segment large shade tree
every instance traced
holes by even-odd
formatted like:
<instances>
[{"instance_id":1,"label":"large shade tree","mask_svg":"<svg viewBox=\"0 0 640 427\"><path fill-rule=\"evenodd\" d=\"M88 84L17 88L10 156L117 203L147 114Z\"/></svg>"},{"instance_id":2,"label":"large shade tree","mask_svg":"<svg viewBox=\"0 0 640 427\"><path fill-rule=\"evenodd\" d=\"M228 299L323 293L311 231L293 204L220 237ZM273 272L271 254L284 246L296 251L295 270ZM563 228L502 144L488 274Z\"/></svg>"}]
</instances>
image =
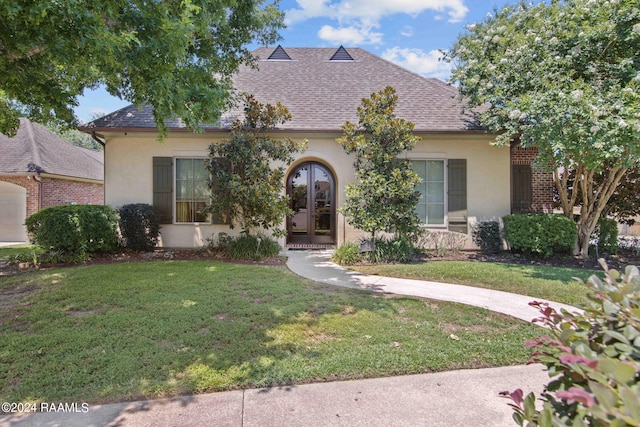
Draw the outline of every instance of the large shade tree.
<instances>
[{"instance_id":1,"label":"large shade tree","mask_svg":"<svg viewBox=\"0 0 640 427\"><path fill-rule=\"evenodd\" d=\"M231 74L243 63L252 64L253 58L246 45L254 42L269 44L278 39L277 30L283 27L283 14L277 9L277 0L266 5L264 0L169 0L165 1L109 0L95 2L83 0L3 0L0 4L0 132L11 136L16 131L21 110L34 120L45 123L55 121L69 125L75 125L73 109L84 89L105 85L109 93L138 105L151 104L157 127L163 135L167 131L163 120L179 117L192 129L197 130L200 124L216 122L228 98Z\"/></svg>"},{"instance_id":2,"label":"large shade tree","mask_svg":"<svg viewBox=\"0 0 640 427\"><path fill-rule=\"evenodd\" d=\"M453 62L452 82L458 82L461 96L467 99L472 107L487 106L479 118L486 127L497 134L496 144L508 144L517 139L525 146L536 146L539 153L536 165L553 171L560 204L566 216L573 217L575 207L579 207L577 252L587 257L589 238L616 187L628 169L637 166L640 157L640 11L637 0L554 0L535 5L522 3L508 6L488 16L483 22L468 26L445 57ZM575 170L575 180L571 183L567 170Z\"/></svg>"}]
</instances>

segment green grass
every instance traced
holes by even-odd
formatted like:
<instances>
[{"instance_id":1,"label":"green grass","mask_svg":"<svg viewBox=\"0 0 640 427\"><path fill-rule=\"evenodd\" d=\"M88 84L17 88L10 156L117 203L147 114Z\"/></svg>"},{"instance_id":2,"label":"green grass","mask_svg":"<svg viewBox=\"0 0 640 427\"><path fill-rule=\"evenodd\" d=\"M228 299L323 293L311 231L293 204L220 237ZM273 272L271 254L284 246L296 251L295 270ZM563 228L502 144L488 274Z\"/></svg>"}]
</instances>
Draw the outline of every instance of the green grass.
<instances>
[{"instance_id":1,"label":"green grass","mask_svg":"<svg viewBox=\"0 0 640 427\"><path fill-rule=\"evenodd\" d=\"M572 305L583 303L588 289L577 282L574 277L585 280L597 271L570 268L469 261L434 261L417 264L403 264L364 266L357 266L352 268L364 273L384 276L417 279L460 284L509 292L541 298Z\"/></svg>"},{"instance_id":2,"label":"green grass","mask_svg":"<svg viewBox=\"0 0 640 427\"><path fill-rule=\"evenodd\" d=\"M0 262L4 262L8 261L10 257L21 255L31 255L35 251L40 251L35 246L28 244L19 244L15 245L3 247L0 247Z\"/></svg>"},{"instance_id":3,"label":"green grass","mask_svg":"<svg viewBox=\"0 0 640 427\"><path fill-rule=\"evenodd\" d=\"M0 396L2 401L64 401L111 402L242 388L413 373L517 364L529 359L523 343L540 332L535 326L475 307L409 298L391 298L360 291L324 286L302 280L282 267L251 266L202 261L168 261L61 268L0 278L0 378Z\"/></svg>"}]
</instances>

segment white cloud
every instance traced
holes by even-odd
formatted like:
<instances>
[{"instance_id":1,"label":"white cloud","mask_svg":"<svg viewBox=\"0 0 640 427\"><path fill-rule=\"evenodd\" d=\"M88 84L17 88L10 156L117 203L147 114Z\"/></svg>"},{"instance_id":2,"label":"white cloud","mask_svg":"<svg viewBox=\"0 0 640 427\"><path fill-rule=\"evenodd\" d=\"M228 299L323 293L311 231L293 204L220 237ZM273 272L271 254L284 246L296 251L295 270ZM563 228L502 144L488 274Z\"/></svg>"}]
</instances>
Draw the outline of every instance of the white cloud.
<instances>
[{"instance_id":1,"label":"white cloud","mask_svg":"<svg viewBox=\"0 0 640 427\"><path fill-rule=\"evenodd\" d=\"M405 37L412 37L413 35L413 27L408 25L405 25L400 31L400 35L404 36Z\"/></svg>"},{"instance_id":2,"label":"white cloud","mask_svg":"<svg viewBox=\"0 0 640 427\"><path fill-rule=\"evenodd\" d=\"M434 77L446 81L450 76L451 64L444 61L438 61L443 55L437 50L433 50L426 52L420 49L393 47L383 52L382 57L394 63L419 74L429 77Z\"/></svg>"},{"instance_id":3,"label":"white cloud","mask_svg":"<svg viewBox=\"0 0 640 427\"><path fill-rule=\"evenodd\" d=\"M392 1L386 0L297 0L298 8L286 10L286 20L288 24L304 21L308 19L322 17L336 19L341 23L355 20L375 26L382 17L392 16L396 14L406 14L415 16L425 11L430 10L447 14L450 22L459 22L463 20L468 12L468 8L464 4L464 0L396 0Z\"/></svg>"},{"instance_id":4,"label":"white cloud","mask_svg":"<svg viewBox=\"0 0 640 427\"><path fill-rule=\"evenodd\" d=\"M370 28L362 26L358 28L354 26L336 28L329 25L324 25L318 32L318 37L322 40L329 42L336 45L345 45L380 44L382 40L382 33L375 32Z\"/></svg>"}]
</instances>

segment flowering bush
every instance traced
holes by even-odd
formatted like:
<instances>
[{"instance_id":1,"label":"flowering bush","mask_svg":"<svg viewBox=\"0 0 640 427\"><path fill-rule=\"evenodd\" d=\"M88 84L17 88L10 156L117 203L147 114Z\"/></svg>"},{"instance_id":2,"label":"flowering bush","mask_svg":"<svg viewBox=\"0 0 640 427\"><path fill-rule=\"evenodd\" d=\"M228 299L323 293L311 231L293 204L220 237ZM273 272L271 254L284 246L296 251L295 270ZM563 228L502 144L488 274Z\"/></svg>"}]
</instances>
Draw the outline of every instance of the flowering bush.
<instances>
[{"instance_id":1,"label":"flowering bush","mask_svg":"<svg viewBox=\"0 0 640 427\"><path fill-rule=\"evenodd\" d=\"M601 261L606 273L604 281L594 275L585 283L592 291L582 314L572 314L563 310L560 314L545 303L534 302L530 304L540 310L542 317L536 320L549 328L552 336L544 335L525 343L532 351L531 363L541 363L547 366L551 380L541 398L543 404L541 409L535 409L535 396L532 392L524 398L522 390L501 393L513 400L514 419L518 424L543 427L563 425L578 426L640 426L640 275L637 266L628 266L623 275L615 270L608 270L605 264Z\"/></svg>"}]
</instances>

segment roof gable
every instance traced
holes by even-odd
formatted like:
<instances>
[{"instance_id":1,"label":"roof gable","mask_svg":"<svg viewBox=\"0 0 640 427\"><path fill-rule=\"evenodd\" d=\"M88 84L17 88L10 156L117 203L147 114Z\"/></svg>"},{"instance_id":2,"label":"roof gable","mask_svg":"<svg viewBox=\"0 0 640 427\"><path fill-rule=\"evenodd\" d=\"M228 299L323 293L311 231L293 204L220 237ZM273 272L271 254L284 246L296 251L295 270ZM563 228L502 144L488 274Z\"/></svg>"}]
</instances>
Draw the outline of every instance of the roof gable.
<instances>
[{"instance_id":1,"label":"roof gable","mask_svg":"<svg viewBox=\"0 0 640 427\"><path fill-rule=\"evenodd\" d=\"M340 60L353 60L353 58L342 45L341 45L331 57L330 59L331 61Z\"/></svg>"},{"instance_id":2,"label":"roof gable","mask_svg":"<svg viewBox=\"0 0 640 427\"><path fill-rule=\"evenodd\" d=\"M76 146L64 140L44 127L25 118L20 118L20 126L15 136L10 138L0 133L0 173L14 173L37 172L86 179L103 180L103 166L104 162L103 153Z\"/></svg>"},{"instance_id":3,"label":"roof gable","mask_svg":"<svg viewBox=\"0 0 640 427\"><path fill-rule=\"evenodd\" d=\"M278 45L275 50L271 53L267 59L270 60L291 60L290 56L288 55L281 45Z\"/></svg>"},{"instance_id":4,"label":"roof gable","mask_svg":"<svg viewBox=\"0 0 640 427\"><path fill-rule=\"evenodd\" d=\"M357 110L362 100L390 85L396 89L398 97L396 115L414 123L416 132L456 132L482 129L473 111L462 112L463 105L457 97L457 89L435 78L428 78L414 73L360 48L289 48L285 50L279 45L275 50L271 48L259 48L253 52L258 59L256 68L242 66L232 80L237 93L250 93L260 102L274 104L279 101L290 110L293 119L283 125L282 129L317 131L339 131L346 120L357 122ZM82 130L103 130L121 128L155 128L152 111L148 106L140 109L130 106L94 121ZM218 128L225 128L244 113L241 105L223 113ZM165 122L169 128L178 129L186 127L179 119ZM273 56L282 57L283 53L289 60L272 60Z\"/></svg>"}]
</instances>

